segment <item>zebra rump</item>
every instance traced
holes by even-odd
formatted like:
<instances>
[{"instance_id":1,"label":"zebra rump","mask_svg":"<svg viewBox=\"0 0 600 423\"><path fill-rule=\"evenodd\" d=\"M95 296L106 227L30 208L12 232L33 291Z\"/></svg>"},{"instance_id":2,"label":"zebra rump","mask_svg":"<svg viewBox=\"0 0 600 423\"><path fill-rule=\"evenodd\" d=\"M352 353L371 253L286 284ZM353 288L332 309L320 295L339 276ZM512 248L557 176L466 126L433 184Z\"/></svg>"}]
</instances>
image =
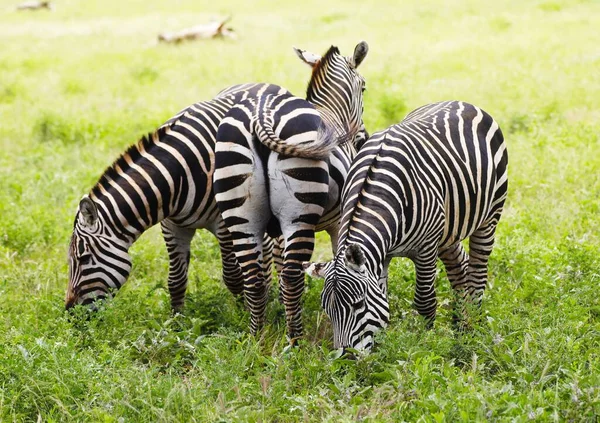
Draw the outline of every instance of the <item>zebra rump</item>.
<instances>
[{"instance_id":1,"label":"zebra rump","mask_svg":"<svg viewBox=\"0 0 600 423\"><path fill-rule=\"evenodd\" d=\"M312 104L305 100L291 95L277 96L269 95L258 99L258 103L254 106L253 120L255 133L260 141L270 150L286 156L319 159L325 159L338 146L339 140L334 129L329 125L323 122L319 113Z\"/></svg>"}]
</instances>

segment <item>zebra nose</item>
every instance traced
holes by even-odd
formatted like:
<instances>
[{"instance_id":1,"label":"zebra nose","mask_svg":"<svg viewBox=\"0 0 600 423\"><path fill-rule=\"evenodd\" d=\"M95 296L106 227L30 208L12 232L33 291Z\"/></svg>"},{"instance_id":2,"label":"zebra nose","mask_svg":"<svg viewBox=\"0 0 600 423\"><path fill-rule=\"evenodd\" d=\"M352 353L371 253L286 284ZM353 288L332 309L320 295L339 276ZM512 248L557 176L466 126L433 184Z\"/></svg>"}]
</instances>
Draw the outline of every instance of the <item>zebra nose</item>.
<instances>
[{"instance_id":1,"label":"zebra nose","mask_svg":"<svg viewBox=\"0 0 600 423\"><path fill-rule=\"evenodd\" d=\"M344 347L342 349L342 353L341 357L351 360L356 360L357 358L355 354L347 349L348 348Z\"/></svg>"},{"instance_id":2,"label":"zebra nose","mask_svg":"<svg viewBox=\"0 0 600 423\"><path fill-rule=\"evenodd\" d=\"M75 296L71 295L69 295L65 301L65 308L67 311L71 309L75 306L76 300Z\"/></svg>"}]
</instances>

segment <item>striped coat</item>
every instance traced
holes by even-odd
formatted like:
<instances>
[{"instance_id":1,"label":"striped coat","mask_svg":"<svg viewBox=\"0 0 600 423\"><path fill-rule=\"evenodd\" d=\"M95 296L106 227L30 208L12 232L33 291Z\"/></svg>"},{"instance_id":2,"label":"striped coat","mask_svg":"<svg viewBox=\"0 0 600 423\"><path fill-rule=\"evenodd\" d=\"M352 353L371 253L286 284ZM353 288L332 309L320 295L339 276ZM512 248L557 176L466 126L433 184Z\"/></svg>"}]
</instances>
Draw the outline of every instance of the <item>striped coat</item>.
<instances>
[{"instance_id":1,"label":"striped coat","mask_svg":"<svg viewBox=\"0 0 600 423\"><path fill-rule=\"evenodd\" d=\"M493 245L496 226L500 218L507 192L507 154L503 136L495 120L480 108L464 102L448 101L424 106L412 112L401 122L373 135L360 151L353 164L344 191L338 253L332 262L305 264L309 273L326 279L322 297L323 306L333 321L335 347L371 348L373 333L388 324L389 312L387 297L387 268L392 257L408 257L414 262L416 273L415 308L432 324L436 313L435 279L437 258L443 261L456 296L456 319L465 322L464 302L479 304L487 281L487 264ZM460 242L469 237L469 254Z\"/></svg>"},{"instance_id":2,"label":"striped coat","mask_svg":"<svg viewBox=\"0 0 600 423\"><path fill-rule=\"evenodd\" d=\"M230 233L224 226L214 198L212 179L214 171L214 156L215 138L220 122L236 103L283 90L279 86L261 83L237 85L224 90L211 100L194 104L180 112L151 134L132 146L107 169L93 188L80 202L75 218L69 251L69 282L66 295L66 308L82 303L94 307L95 300L112 296L125 282L131 270L131 260L128 253L129 248L146 229L160 222L169 255L169 274L168 283L173 310L180 310L183 305L187 285L190 254L190 243L196 230L203 228L212 232L218 240L222 258L224 283L234 295L243 293L243 276L233 252Z\"/></svg>"},{"instance_id":3,"label":"striped coat","mask_svg":"<svg viewBox=\"0 0 600 423\"><path fill-rule=\"evenodd\" d=\"M327 230L335 242L338 233L340 193L356 150L352 141L358 141L365 135L357 135L365 129L362 120L362 95L365 80L355 70L367 53L366 42L358 43L353 57L343 57L334 46L321 58L317 56L307 92L307 101L283 92L249 100L237 105L225 116L217 134L215 182L215 191L217 203L232 237L235 253L244 275L246 300L251 313L251 328L254 333L263 324L267 299L267 284L264 279L262 242L265 233L274 236L281 236L282 257L279 275L281 299L285 306L288 336L292 345L302 334L301 299L304 288L304 274L301 262L310 259L313 250L315 230ZM302 59L306 58L306 52L298 52Z\"/></svg>"}]
</instances>

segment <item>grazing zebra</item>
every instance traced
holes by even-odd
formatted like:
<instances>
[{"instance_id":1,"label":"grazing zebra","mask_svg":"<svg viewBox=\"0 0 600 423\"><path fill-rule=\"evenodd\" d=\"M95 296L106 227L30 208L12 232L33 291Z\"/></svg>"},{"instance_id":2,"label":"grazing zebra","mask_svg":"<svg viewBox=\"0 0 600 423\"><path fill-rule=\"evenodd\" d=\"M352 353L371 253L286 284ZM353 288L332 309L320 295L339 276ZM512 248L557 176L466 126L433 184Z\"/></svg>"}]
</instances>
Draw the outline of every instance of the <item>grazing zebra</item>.
<instances>
[{"instance_id":1,"label":"grazing zebra","mask_svg":"<svg viewBox=\"0 0 600 423\"><path fill-rule=\"evenodd\" d=\"M108 297L122 286L130 272L132 264L127 250L145 230L160 221L169 256L169 273L168 282L172 308L177 311L183 306L190 255L190 243L197 228L206 228L217 237L221 250L224 283L235 295L243 292L242 274L232 250L230 235L224 226L212 194L212 174L214 170L214 142L219 123L232 106L249 97L255 97L281 91L281 87L268 84L241 84L224 89L213 100L197 103L183 110L151 134L132 146L106 170L89 194L83 197L77 211L69 251L69 283L66 295L66 308L79 304L88 304L95 309L94 300Z\"/></svg>"},{"instance_id":2,"label":"grazing zebra","mask_svg":"<svg viewBox=\"0 0 600 423\"><path fill-rule=\"evenodd\" d=\"M307 100L303 100L283 92L241 102L231 109L222 121L217 134L214 181L215 197L225 223L231 234L235 254L243 272L246 303L251 312L251 331L256 332L264 322L268 291L264 278L262 241L265 233L273 237L281 237L277 245L282 259L279 263L280 298L285 305L288 337L292 346L302 334L301 299L304 288L303 262L310 259L313 251L315 231L327 230L336 245L339 222L340 194L356 150L354 142L363 142L366 135L362 121L364 80L356 70L367 54L368 46L364 41L356 46L353 57L342 56L337 48L332 46L322 58L298 49L298 56L313 67L313 74L307 89Z\"/></svg>"},{"instance_id":3,"label":"grazing zebra","mask_svg":"<svg viewBox=\"0 0 600 423\"><path fill-rule=\"evenodd\" d=\"M508 188L507 169L508 158L503 136L496 121L484 111L470 104L456 101L448 101L424 106L412 112L401 122L373 135L361 149L352 166L343 193L342 220L337 254L330 263L305 263L306 272L313 276L326 278L321 303L333 323L335 348L371 349L374 332L386 326L389 319L389 308L387 296L387 270L392 257L408 257L414 262L416 271L415 309L432 325L436 312L435 278L437 257L442 260L455 293L455 312L463 318L465 310L459 305L465 301L479 305L487 282L487 265L494 241L494 233L502 211ZM469 254L464 250L461 241L469 236Z\"/></svg>"},{"instance_id":4,"label":"grazing zebra","mask_svg":"<svg viewBox=\"0 0 600 423\"><path fill-rule=\"evenodd\" d=\"M216 236L221 250L224 283L233 294L242 294L244 286L242 274L232 249L231 237L222 220L214 199L212 188L212 174L214 170L214 146L217 129L225 114L235 105L248 99L285 92L280 86L268 84L241 84L224 89L213 100L197 103L181 111L154 132L131 147L107 169L88 195L81 200L76 215L68 254L69 268L69 281L65 302L67 309L80 303L95 308L95 300L109 297L124 284L131 270L131 261L127 250L146 229L160 222L169 257L169 271L168 282L172 308L176 311L182 308L185 296L190 255L190 244L196 229L206 228ZM268 261L265 265L265 279L272 277ZM272 250L272 245L266 244L267 254Z\"/></svg>"}]
</instances>

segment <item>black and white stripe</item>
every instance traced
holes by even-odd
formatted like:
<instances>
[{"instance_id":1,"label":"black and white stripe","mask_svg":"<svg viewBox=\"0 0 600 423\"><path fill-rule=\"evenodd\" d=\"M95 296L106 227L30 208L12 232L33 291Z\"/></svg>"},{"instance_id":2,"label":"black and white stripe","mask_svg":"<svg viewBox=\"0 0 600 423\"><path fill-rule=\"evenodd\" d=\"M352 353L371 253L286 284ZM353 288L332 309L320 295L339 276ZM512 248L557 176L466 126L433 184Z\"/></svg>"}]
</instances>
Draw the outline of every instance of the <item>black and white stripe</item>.
<instances>
[{"instance_id":1,"label":"black and white stripe","mask_svg":"<svg viewBox=\"0 0 600 423\"><path fill-rule=\"evenodd\" d=\"M435 292L436 263L438 256L445 265L450 282L456 293L456 317L465 319L464 301L479 305L487 282L487 263L493 246L495 229L500 218L507 192L507 152L502 133L494 119L476 106L458 101L448 101L424 106L412 112L400 123L373 135L365 144L354 161L343 193L342 220L337 255L331 263L306 264L307 273L326 278L321 302L333 322L335 347L371 348L373 333L386 325L389 317L387 294L387 269L392 256L410 257L415 264L416 274L415 308L432 324L435 317L437 302ZM463 249L461 241L469 236L469 254Z\"/></svg>"},{"instance_id":2,"label":"black and white stripe","mask_svg":"<svg viewBox=\"0 0 600 423\"><path fill-rule=\"evenodd\" d=\"M280 298L285 305L288 337L292 343L302 335L301 302L304 285L303 261L309 260L313 252L315 231L326 230L335 242L338 235L340 195L352 159L356 153L354 141L363 142L366 137L362 121L364 80L355 70L367 53L367 44L361 41L356 47L354 55L350 58L342 56L336 47L331 47L323 57L297 50L299 57L314 68L307 92L307 101L284 92L249 100L233 107L223 120L217 134L214 181L216 199L226 225L232 236L233 248L244 275L244 290L248 307L251 312L251 331L256 332L264 322L267 297L267 285L264 279L262 242L265 232L274 237L281 236L280 244L282 260L279 265Z\"/></svg>"},{"instance_id":3,"label":"black and white stripe","mask_svg":"<svg viewBox=\"0 0 600 423\"><path fill-rule=\"evenodd\" d=\"M233 252L230 234L223 223L213 195L214 150L215 138L219 124L232 107L247 100L284 91L280 86L266 84L242 84L221 91L214 100L197 103L183 110L154 132L131 147L107 169L89 194L82 199L76 215L69 253L69 283L66 295L66 308L79 304L91 304L97 299L108 297L122 286L131 271L131 261L127 250L144 231L155 224L160 223L169 255L169 273L168 282L172 308L177 311L183 306L186 289L190 252L190 243L197 228L206 228L217 237L221 250L224 282L231 292L241 295L244 286L241 271Z\"/></svg>"}]
</instances>

